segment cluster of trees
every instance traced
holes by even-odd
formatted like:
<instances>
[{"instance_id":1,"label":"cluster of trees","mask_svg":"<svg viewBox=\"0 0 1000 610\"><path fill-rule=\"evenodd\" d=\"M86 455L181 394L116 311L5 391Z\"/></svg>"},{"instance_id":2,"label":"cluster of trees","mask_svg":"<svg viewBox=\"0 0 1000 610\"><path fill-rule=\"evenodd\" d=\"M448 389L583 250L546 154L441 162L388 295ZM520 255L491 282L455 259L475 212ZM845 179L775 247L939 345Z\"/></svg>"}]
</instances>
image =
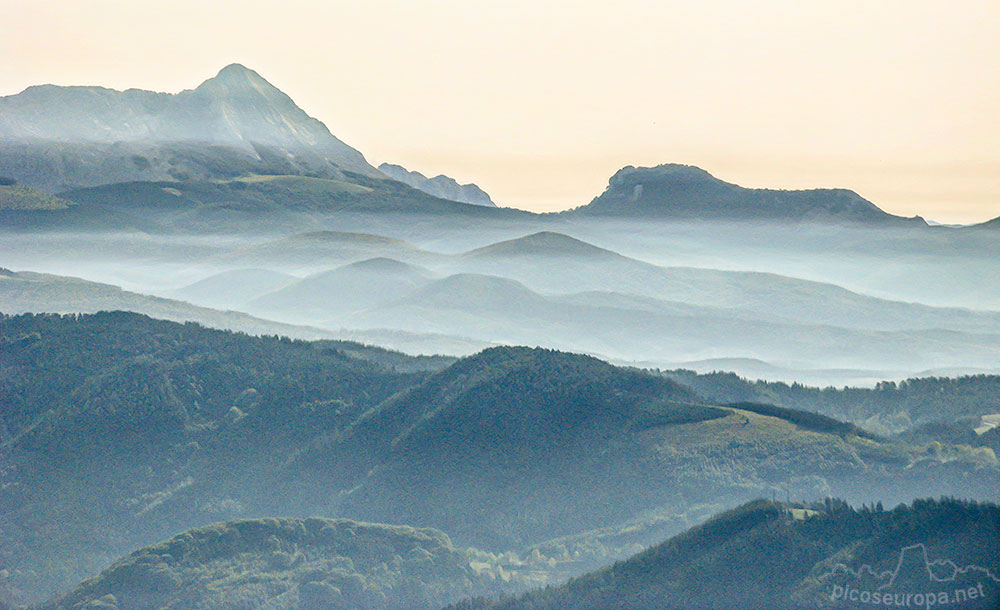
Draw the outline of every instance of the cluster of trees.
<instances>
[{"instance_id":1,"label":"cluster of trees","mask_svg":"<svg viewBox=\"0 0 1000 610\"><path fill-rule=\"evenodd\" d=\"M1000 413L1000 375L976 375L953 378L933 377L881 382L873 388L818 388L780 382L748 381L732 373L699 374L688 370L673 370L660 373L691 388L709 400L721 403L748 402L763 403L820 414L843 421L851 422L877 434L892 435L932 422L960 423L968 429L982 415Z\"/></svg>"},{"instance_id":2,"label":"cluster of trees","mask_svg":"<svg viewBox=\"0 0 1000 610\"><path fill-rule=\"evenodd\" d=\"M435 609L462 598L477 595L494 595L513 585L496 577L497 562L487 554L454 548L447 536L436 530L370 524L344 520L282 518L226 522L188 531L166 541L134 552L64 598L43 607L47 610L96 607L118 610L216 610L220 608L271 608L278 610L386 609L390 608Z\"/></svg>"}]
</instances>

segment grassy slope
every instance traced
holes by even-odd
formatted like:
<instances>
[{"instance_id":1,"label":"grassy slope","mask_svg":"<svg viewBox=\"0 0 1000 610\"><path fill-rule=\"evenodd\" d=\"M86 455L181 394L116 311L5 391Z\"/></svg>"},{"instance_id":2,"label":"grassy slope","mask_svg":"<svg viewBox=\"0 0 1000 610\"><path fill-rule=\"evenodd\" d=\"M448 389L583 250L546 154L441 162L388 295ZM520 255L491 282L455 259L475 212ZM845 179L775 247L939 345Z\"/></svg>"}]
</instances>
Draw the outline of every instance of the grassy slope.
<instances>
[{"instance_id":1,"label":"grassy slope","mask_svg":"<svg viewBox=\"0 0 1000 610\"><path fill-rule=\"evenodd\" d=\"M64 209L73 204L68 201L22 184L0 184L0 210L53 210Z\"/></svg>"}]
</instances>

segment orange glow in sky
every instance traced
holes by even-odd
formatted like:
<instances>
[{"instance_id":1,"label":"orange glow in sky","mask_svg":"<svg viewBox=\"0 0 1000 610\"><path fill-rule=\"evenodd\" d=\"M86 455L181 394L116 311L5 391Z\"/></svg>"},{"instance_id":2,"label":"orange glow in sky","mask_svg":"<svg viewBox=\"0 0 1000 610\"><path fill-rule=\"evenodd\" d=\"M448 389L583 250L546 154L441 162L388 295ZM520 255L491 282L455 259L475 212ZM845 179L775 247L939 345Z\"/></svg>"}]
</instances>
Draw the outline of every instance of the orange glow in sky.
<instances>
[{"instance_id":1,"label":"orange glow in sky","mask_svg":"<svg viewBox=\"0 0 1000 610\"><path fill-rule=\"evenodd\" d=\"M949 222L973 222L1000 216L1000 2L984 1L863 0L752 2L748 0L689 2L622 0L617 2L449 1L282 2L4 0L0 2L0 95L15 94L33 83L89 84L171 91L192 88L230 62L239 62L258 71L375 164L388 160L428 174L444 173L481 186L500 204L548 212L584 204L603 190L609 176L622 166L675 162L699 165L723 179L748 186L792 188L837 186L854 189L890 212Z\"/></svg>"}]
</instances>

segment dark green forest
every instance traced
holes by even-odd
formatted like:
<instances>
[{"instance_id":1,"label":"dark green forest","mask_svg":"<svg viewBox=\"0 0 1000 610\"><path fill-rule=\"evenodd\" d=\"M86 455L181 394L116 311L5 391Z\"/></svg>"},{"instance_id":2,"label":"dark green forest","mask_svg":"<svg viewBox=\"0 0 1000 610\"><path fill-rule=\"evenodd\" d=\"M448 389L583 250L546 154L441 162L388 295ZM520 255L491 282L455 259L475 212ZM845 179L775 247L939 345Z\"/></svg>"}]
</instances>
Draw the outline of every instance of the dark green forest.
<instances>
[{"instance_id":1,"label":"dark green forest","mask_svg":"<svg viewBox=\"0 0 1000 610\"><path fill-rule=\"evenodd\" d=\"M794 409L810 411L852 423L878 434L895 434L930 423L965 424L968 429L983 415L1000 413L1000 375L976 375L956 377L928 377L878 383L874 388L816 388L793 383L745 380L732 373L723 372L700 374L686 370L675 370L660 373L691 388L707 400L725 403L742 402L756 402Z\"/></svg>"},{"instance_id":2,"label":"dark green forest","mask_svg":"<svg viewBox=\"0 0 1000 610\"><path fill-rule=\"evenodd\" d=\"M103 313L89 316L27 315L0 319L0 390L3 396L2 442L4 494L0 497L4 558L14 588L64 587L129 550L185 528L233 516L268 512L245 505L250 499L271 500L261 489L264 476L309 438L336 431L377 402L422 378L423 373L400 373L377 362L380 350L368 350L369 360L346 356L335 344L305 342L273 337L256 337L155 320L131 313ZM180 498L189 492L198 499Z\"/></svg>"},{"instance_id":3,"label":"dark green forest","mask_svg":"<svg viewBox=\"0 0 1000 610\"><path fill-rule=\"evenodd\" d=\"M101 572L122 556L190 529L238 519L333 517L441 530L461 549L474 548L472 562L510 589L560 581L625 557L699 523L711 515L761 496L813 501L835 495L854 503L897 503L941 493L983 500L1000 497L1000 466L991 447L926 438L888 438L827 416L782 405L707 398L702 388L584 356L537 348L497 347L460 360L418 358L343 341L302 341L213 330L120 312L87 315L25 315L0 317L0 456L0 559L4 568L0 598L13 602L39 602Z\"/></svg>"},{"instance_id":4,"label":"dark green forest","mask_svg":"<svg viewBox=\"0 0 1000 610\"><path fill-rule=\"evenodd\" d=\"M498 601L486 599L464 601L452 606L452 610L614 610L684 610L713 608L720 610L783 609L788 610L831 607L863 607L831 600L834 582L838 582L837 563L856 569L868 564L878 572L895 570L905 547L922 544L930 561L949 561L959 567L974 566L990 571L946 575L941 564L935 567L940 577L954 576L955 582L931 583L918 561L913 573L902 574L891 585L879 579L886 591L927 592L983 584L987 596L958 607L994 609L1000 596L1000 506L955 500L920 500L888 510L879 505L854 508L842 501L829 499L809 505L793 505L760 500L743 505L613 566L572 580L564 585ZM872 583L857 582L855 586L874 587Z\"/></svg>"},{"instance_id":5,"label":"dark green forest","mask_svg":"<svg viewBox=\"0 0 1000 610\"><path fill-rule=\"evenodd\" d=\"M215 610L221 608L271 608L282 610L386 609L390 608L437 609L450 602L475 595L499 595L506 584L491 571L495 558L471 549L456 549L445 534L436 530L370 524L344 520L282 518L233 521L190 530L161 543L140 549L119 561L96 578L86 582L64 598L43 607L47 610L66 610L83 607L122 610Z\"/></svg>"}]
</instances>

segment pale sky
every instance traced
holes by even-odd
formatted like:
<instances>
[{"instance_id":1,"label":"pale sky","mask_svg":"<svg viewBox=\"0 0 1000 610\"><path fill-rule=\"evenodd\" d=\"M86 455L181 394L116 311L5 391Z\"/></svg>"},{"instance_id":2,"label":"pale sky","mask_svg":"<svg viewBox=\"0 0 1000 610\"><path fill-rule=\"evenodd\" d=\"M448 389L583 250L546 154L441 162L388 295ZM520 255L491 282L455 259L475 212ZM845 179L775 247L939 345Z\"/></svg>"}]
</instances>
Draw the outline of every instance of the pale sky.
<instances>
[{"instance_id":1,"label":"pale sky","mask_svg":"<svg viewBox=\"0 0 1000 610\"><path fill-rule=\"evenodd\" d=\"M622 166L674 162L698 165L725 180L755 187L794 188L836 186L854 189L890 212L949 222L972 222L1000 216L1000 1L901 0L649 1L641 0L544 2L524 0L405 2L390 0L325 1L87 0L0 0L0 95L15 94L31 84L97 84L120 89L132 87L174 92L196 86L228 63L239 62L258 71L375 164L390 161L430 174L442 173L483 186L499 204L546 212L584 204L603 190L611 174Z\"/></svg>"}]
</instances>

